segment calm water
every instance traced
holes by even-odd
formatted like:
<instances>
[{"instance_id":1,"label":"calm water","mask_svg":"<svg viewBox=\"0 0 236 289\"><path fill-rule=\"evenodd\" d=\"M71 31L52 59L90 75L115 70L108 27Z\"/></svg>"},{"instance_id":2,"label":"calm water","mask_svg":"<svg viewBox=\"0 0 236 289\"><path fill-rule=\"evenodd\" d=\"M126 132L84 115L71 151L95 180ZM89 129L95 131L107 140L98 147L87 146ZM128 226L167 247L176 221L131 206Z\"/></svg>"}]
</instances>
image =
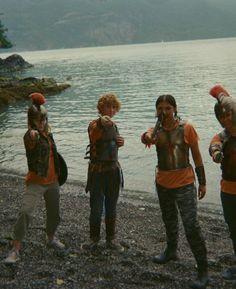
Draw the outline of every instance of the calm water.
<instances>
[{"instance_id":1,"label":"calm water","mask_svg":"<svg viewBox=\"0 0 236 289\"><path fill-rule=\"evenodd\" d=\"M34 68L22 74L21 77L33 76L38 77L52 77L59 81L71 83L71 88L59 95L48 97L47 102L47 108L49 112L49 119L59 151L64 155L69 167L69 179L85 182L86 178L87 162L84 158L85 149L88 143L87 134L87 127L90 120L97 117L96 102L99 96L105 92L112 91L119 95L122 102L121 111L115 116L120 132L125 138L125 146L121 148L119 154L125 177L125 189L143 191L143 198L147 194L154 194L154 170L156 162L155 148L145 149L140 140L140 134L155 123L155 100L160 94L167 93L173 94L177 101L179 114L182 118L192 121L200 136L200 144L207 174L208 186L207 202L219 203L219 192L220 170L218 166L212 162L208 154L208 147L211 137L220 130L213 113L214 100L208 95L208 91L215 83L222 83L233 95L236 91L236 38L227 39L149 44L60 50L25 52L20 53L26 61L34 64ZM22 102L0 111L0 169L9 170L19 173L25 173L27 169L22 138L26 128L26 120L27 102ZM1 53L0 57L4 58L12 53Z\"/></svg>"}]
</instances>

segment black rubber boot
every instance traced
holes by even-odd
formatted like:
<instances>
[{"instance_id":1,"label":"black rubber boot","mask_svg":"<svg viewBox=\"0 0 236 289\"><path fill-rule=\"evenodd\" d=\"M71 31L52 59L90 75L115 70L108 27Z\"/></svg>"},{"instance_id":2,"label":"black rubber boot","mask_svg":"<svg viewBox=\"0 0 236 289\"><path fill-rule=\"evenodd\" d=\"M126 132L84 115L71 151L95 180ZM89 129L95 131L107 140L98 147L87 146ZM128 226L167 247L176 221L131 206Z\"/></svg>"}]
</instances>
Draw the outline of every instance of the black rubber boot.
<instances>
[{"instance_id":1,"label":"black rubber boot","mask_svg":"<svg viewBox=\"0 0 236 289\"><path fill-rule=\"evenodd\" d=\"M172 260L176 261L178 259L177 250L176 246L170 246L168 245L164 251L159 255L153 257L153 262L159 264L166 264L168 262Z\"/></svg>"},{"instance_id":2,"label":"black rubber boot","mask_svg":"<svg viewBox=\"0 0 236 289\"><path fill-rule=\"evenodd\" d=\"M209 282L209 280L207 266L205 263L204 265L202 265L198 266L198 274L196 280L192 281L190 285L191 288L194 289L205 289L207 286Z\"/></svg>"},{"instance_id":3,"label":"black rubber boot","mask_svg":"<svg viewBox=\"0 0 236 289\"><path fill-rule=\"evenodd\" d=\"M94 224L90 224L90 239L94 241L94 242L98 242L100 239L100 233L101 225L100 223L95 225Z\"/></svg>"},{"instance_id":4,"label":"black rubber boot","mask_svg":"<svg viewBox=\"0 0 236 289\"><path fill-rule=\"evenodd\" d=\"M114 240L115 238L115 234L116 220L115 218L111 219L107 218L105 218L106 232L106 239L107 241Z\"/></svg>"}]
</instances>

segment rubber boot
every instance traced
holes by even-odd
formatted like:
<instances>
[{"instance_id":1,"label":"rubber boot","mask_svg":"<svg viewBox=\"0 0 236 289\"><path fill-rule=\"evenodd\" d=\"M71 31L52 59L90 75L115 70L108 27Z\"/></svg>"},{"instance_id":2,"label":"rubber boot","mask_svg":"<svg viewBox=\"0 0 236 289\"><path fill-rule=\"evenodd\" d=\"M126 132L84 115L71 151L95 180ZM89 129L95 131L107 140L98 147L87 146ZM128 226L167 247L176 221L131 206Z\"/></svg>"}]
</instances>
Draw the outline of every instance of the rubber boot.
<instances>
[{"instance_id":1,"label":"rubber boot","mask_svg":"<svg viewBox=\"0 0 236 289\"><path fill-rule=\"evenodd\" d=\"M100 223L98 224L90 224L90 239L94 241L94 242L98 242L100 239L100 231L101 225Z\"/></svg>"},{"instance_id":2,"label":"rubber boot","mask_svg":"<svg viewBox=\"0 0 236 289\"><path fill-rule=\"evenodd\" d=\"M192 281L190 285L191 288L194 289L205 289L207 286L209 282L208 271L207 266L207 262L202 262L204 263L198 264L198 272L196 280Z\"/></svg>"},{"instance_id":3,"label":"rubber boot","mask_svg":"<svg viewBox=\"0 0 236 289\"><path fill-rule=\"evenodd\" d=\"M114 240L115 238L115 232L116 220L114 217L113 219L105 218L106 234L106 241Z\"/></svg>"},{"instance_id":4,"label":"rubber boot","mask_svg":"<svg viewBox=\"0 0 236 289\"><path fill-rule=\"evenodd\" d=\"M165 264L170 261L172 260L175 261L178 259L177 250L177 246L169 245L167 245L166 249L159 255L153 257L153 262L159 264Z\"/></svg>"}]
</instances>

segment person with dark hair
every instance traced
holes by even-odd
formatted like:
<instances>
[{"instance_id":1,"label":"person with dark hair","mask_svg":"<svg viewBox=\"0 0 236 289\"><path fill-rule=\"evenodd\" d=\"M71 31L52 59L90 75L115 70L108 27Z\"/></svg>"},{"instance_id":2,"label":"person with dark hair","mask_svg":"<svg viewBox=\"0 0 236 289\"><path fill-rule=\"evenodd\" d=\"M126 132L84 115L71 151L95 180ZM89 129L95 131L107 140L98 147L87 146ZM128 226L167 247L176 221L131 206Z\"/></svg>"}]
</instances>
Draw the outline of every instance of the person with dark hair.
<instances>
[{"instance_id":1,"label":"person with dark hair","mask_svg":"<svg viewBox=\"0 0 236 289\"><path fill-rule=\"evenodd\" d=\"M180 212L187 239L193 254L196 260L198 273L197 278L190 283L191 288L206 288L208 281L208 271L207 252L204 239L201 231L197 215L197 198L202 199L206 193L206 181L203 163L198 143L198 136L196 131L190 123L180 119L177 114L177 107L175 99L172 95L167 94L159 96L156 102L156 108L157 122L155 127L147 130L141 137L141 141L147 146L156 145L158 163L156 170L156 187L163 220L165 226L167 239L167 246L163 252L159 255L154 257L153 261L158 264L165 264L170 261L178 259L177 249L178 241L178 211ZM195 166L195 170L199 185L197 194L195 184L195 175L189 160L189 151L190 149Z\"/></svg>"},{"instance_id":2,"label":"person with dark hair","mask_svg":"<svg viewBox=\"0 0 236 289\"><path fill-rule=\"evenodd\" d=\"M97 249L99 244L100 239L101 221L104 207L105 214L106 246L109 249L116 250L121 252L125 249L117 242L115 237L116 233L116 210L120 189L123 185L123 177L121 167L118 161L118 148L124 145L124 138L119 134L117 126L112 118L120 109L120 101L116 95L112 93L106 93L100 97L97 103L97 107L100 117L90 122L88 129L88 134L90 143L88 153L86 158L90 159L88 170L88 177L86 189L86 192L90 192L90 215L89 219L90 235L90 240L88 243L82 244L82 248L92 250Z\"/></svg>"},{"instance_id":3,"label":"person with dark hair","mask_svg":"<svg viewBox=\"0 0 236 289\"><path fill-rule=\"evenodd\" d=\"M58 249L62 249L66 246L55 237L56 230L60 222L59 207L59 185L58 180L60 173L60 161L58 157L57 149L48 124L48 117L46 109L43 105L46 101L44 96L39 93L33 93L30 95L32 103L28 110L28 129L24 136L24 142L28 166L28 172L26 176L26 190L23 196L23 201L21 210L13 231L13 247L6 259L3 261L7 264L12 264L20 260L21 243L27 232L32 215L35 208L40 199L44 197L46 208L46 212L47 218L46 222L47 246Z\"/></svg>"},{"instance_id":4,"label":"person with dark hair","mask_svg":"<svg viewBox=\"0 0 236 289\"><path fill-rule=\"evenodd\" d=\"M225 89L225 88L220 85L216 85L210 89L210 95L217 99L214 109L216 117L223 129L220 133L216 134L211 140L209 148L209 152L214 162L221 164L222 176L220 185L221 187L221 201L225 220L227 224L232 242L234 255L234 261L236 264L236 99L233 99ZM223 278L228 279L236 279L236 265L224 270L223 274Z\"/></svg>"}]
</instances>

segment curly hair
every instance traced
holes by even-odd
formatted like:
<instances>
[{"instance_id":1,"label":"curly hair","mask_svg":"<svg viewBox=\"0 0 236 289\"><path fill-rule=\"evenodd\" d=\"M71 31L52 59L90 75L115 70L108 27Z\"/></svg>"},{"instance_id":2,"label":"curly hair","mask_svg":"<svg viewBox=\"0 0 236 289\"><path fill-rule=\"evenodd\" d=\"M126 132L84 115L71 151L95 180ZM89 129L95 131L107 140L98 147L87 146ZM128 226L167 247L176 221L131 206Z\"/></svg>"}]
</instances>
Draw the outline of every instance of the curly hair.
<instances>
[{"instance_id":1,"label":"curly hair","mask_svg":"<svg viewBox=\"0 0 236 289\"><path fill-rule=\"evenodd\" d=\"M111 93L107 93L103 95L99 98L97 105L97 108L99 113L102 113L103 108L107 106L107 107L114 106L116 108L117 112L120 110L121 104L120 100L118 98L115 94Z\"/></svg>"}]
</instances>

